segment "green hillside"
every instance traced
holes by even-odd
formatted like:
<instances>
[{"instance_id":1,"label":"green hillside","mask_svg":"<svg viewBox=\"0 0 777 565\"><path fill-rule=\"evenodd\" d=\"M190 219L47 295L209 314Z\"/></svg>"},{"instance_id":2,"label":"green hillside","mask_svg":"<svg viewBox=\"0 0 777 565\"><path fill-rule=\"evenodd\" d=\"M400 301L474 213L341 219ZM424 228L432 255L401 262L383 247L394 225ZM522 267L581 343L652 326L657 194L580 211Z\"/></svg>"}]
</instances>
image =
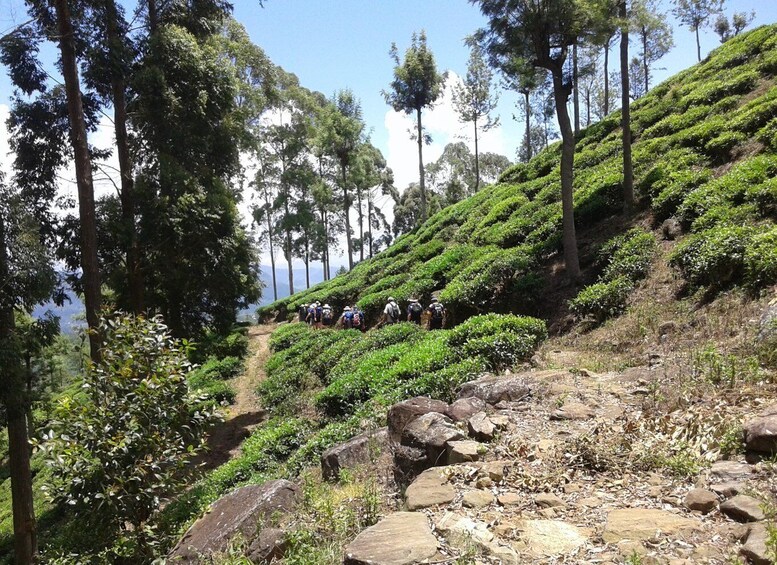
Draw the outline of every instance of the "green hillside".
<instances>
[{"instance_id":1,"label":"green hillside","mask_svg":"<svg viewBox=\"0 0 777 565\"><path fill-rule=\"evenodd\" d=\"M674 215L688 234L670 259L692 286L722 287L743 284L754 290L777 281L777 88L777 26L765 26L730 40L699 64L662 83L632 105L635 188L644 208L640 215L656 225ZM372 320L376 319L389 294L401 302L415 295L426 301L436 292L457 323L474 314L490 311L528 313L548 317L538 298L548 293L552 280L543 269L561 260L560 146L556 143L525 164L518 164L503 172L498 183L457 204L444 209L371 260L360 263L352 271L268 306L262 312L285 320L300 304L319 299L338 308L357 302ZM612 218L621 214L621 132L619 111L579 133L575 157L575 217L584 266L589 283L613 257L596 253L600 245L640 218ZM617 296L629 291L636 278L612 270L576 302L577 312L600 317L602 311L618 311ZM615 299L615 307L602 303Z\"/></svg>"}]
</instances>

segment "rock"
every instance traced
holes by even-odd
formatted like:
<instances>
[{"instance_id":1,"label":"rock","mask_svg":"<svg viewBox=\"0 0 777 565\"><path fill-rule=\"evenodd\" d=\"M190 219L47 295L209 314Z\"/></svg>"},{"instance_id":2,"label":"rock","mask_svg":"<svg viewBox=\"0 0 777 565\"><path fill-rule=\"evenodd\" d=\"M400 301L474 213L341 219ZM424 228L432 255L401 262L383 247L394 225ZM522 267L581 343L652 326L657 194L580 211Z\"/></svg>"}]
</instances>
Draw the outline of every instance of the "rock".
<instances>
[{"instance_id":1,"label":"rock","mask_svg":"<svg viewBox=\"0 0 777 565\"><path fill-rule=\"evenodd\" d=\"M562 521L552 520L524 520L517 526L520 533L520 541L530 553L536 556L550 556L569 553L573 552L586 543L587 538L580 529L575 526Z\"/></svg>"},{"instance_id":2,"label":"rock","mask_svg":"<svg viewBox=\"0 0 777 565\"><path fill-rule=\"evenodd\" d=\"M710 472L711 477L724 481L732 481L748 477L753 471L751 466L747 464L733 461L718 461L713 463Z\"/></svg>"},{"instance_id":3,"label":"rock","mask_svg":"<svg viewBox=\"0 0 777 565\"><path fill-rule=\"evenodd\" d=\"M510 506L519 504L523 500L518 494L509 492L501 494L497 498L499 504L503 506Z\"/></svg>"},{"instance_id":4,"label":"rock","mask_svg":"<svg viewBox=\"0 0 777 565\"><path fill-rule=\"evenodd\" d=\"M508 427L510 421L510 417L505 414L493 414L488 417L497 430L502 430Z\"/></svg>"},{"instance_id":5,"label":"rock","mask_svg":"<svg viewBox=\"0 0 777 565\"><path fill-rule=\"evenodd\" d=\"M769 303L762 314L759 321L759 331L757 337L758 341L761 342L773 343L773 340L777 339L777 298L773 298Z\"/></svg>"},{"instance_id":6,"label":"rock","mask_svg":"<svg viewBox=\"0 0 777 565\"><path fill-rule=\"evenodd\" d=\"M744 427L744 439L747 450L771 455L777 453L777 414L770 414L771 410L767 409L765 413L758 417L746 423Z\"/></svg>"},{"instance_id":7,"label":"rock","mask_svg":"<svg viewBox=\"0 0 777 565\"><path fill-rule=\"evenodd\" d=\"M743 489L745 485L739 482L727 482L723 483L715 484L710 487L711 491L724 498L730 498L740 493Z\"/></svg>"},{"instance_id":8,"label":"rock","mask_svg":"<svg viewBox=\"0 0 777 565\"><path fill-rule=\"evenodd\" d=\"M477 461L479 460L481 453L485 453L486 449L484 445L478 442L470 440L463 440L461 441L449 441L447 444L447 460L449 464Z\"/></svg>"},{"instance_id":9,"label":"rock","mask_svg":"<svg viewBox=\"0 0 777 565\"><path fill-rule=\"evenodd\" d=\"M692 490L685 496L684 504L688 509L706 514L715 509L718 503L718 498L716 494L707 490L697 488Z\"/></svg>"},{"instance_id":10,"label":"rock","mask_svg":"<svg viewBox=\"0 0 777 565\"><path fill-rule=\"evenodd\" d=\"M446 442L461 440L464 436L448 417L442 414L431 412L419 416L406 425L402 433L401 444L424 450L431 465L445 465Z\"/></svg>"},{"instance_id":11,"label":"rock","mask_svg":"<svg viewBox=\"0 0 777 565\"><path fill-rule=\"evenodd\" d=\"M754 524L751 528L745 543L740 549L740 553L753 565L771 565L773 562L770 556L770 552L767 548L768 533L764 524Z\"/></svg>"},{"instance_id":12,"label":"rock","mask_svg":"<svg viewBox=\"0 0 777 565\"><path fill-rule=\"evenodd\" d=\"M448 406L445 402L425 397L415 397L395 404L390 407L387 416L387 423L389 435L392 441L399 442L403 431L407 424L420 416L431 412L444 413L448 410Z\"/></svg>"},{"instance_id":13,"label":"rock","mask_svg":"<svg viewBox=\"0 0 777 565\"><path fill-rule=\"evenodd\" d=\"M486 403L482 399L475 397L470 397L468 398L461 398L452 403L448 408L446 413L454 422L465 421L475 414L485 411L486 407Z\"/></svg>"},{"instance_id":14,"label":"rock","mask_svg":"<svg viewBox=\"0 0 777 565\"><path fill-rule=\"evenodd\" d=\"M432 466L424 450L407 446L399 446L393 447L394 453L394 478L398 485L407 485L421 473L425 470Z\"/></svg>"},{"instance_id":15,"label":"rock","mask_svg":"<svg viewBox=\"0 0 777 565\"><path fill-rule=\"evenodd\" d=\"M493 439L496 428L491 419L487 416L485 412L479 412L468 419L468 426L469 434L471 437L480 441L490 441Z\"/></svg>"},{"instance_id":16,"label":"rock","mask_svg":"<svg viewBox=\"0 0 777 565\"><path fill-rule=\"evenodd\" d=\"M663 222L661 226L661 231L662 235L665 240L674 240L678 238L682 235L682 226L678 219L674 217L671 217Z\"/></svg>"},{"instance_id":17,"label":"rock","mask_svg":"<svg viewBox=\"0 0 777 565\"><path fill-rule=\"evenodd\" d=\"M763 510L761 508L761 503L755 498L745 495L738 495L727 500L720 505L720 512L739 522L754 522L763 520L765 518Z\"/></svg>"},{"instance_id":18,"label":"rock","mask_svg":"<svg viewBox=\"0 0 777 565\"><path fill-rule=\"evenodd\" d=\"M658 335L661 336L670 335L676 333L678 328L678 324L675 320L672 320L661 323L658 328Z\"/></svg>"},{"instance_id":19,"label":"rock","mask_svg":"<svg viewBox=\"0 0 777 565\"><path fill-rule=\"evenodd\" d=\"M574 402L564 403L562 407L554 411L550 416L550 420L584 420L589 419L595 415L595 412L587 406L581 403Z\"/></svg>"},{"instance_id":20,"label":"rock","mask_svg":"<svg viewBox=\"0 0 777 565\"><path fill-rule=\"evenodd\" d=\"M282 529L276 528L264 528L252 542L247 552L249 560L254 563L261 563L268 562L275 559L281 559L288 548L288 543L285 538L285 533Z\"/></svg>"},{"instance_id":21,"label":"rock","mask_svg":"<svg viewBox=\"0 0 777 565\"><path fill-rule=\"evenodd\" d=\"M545 373L558 373L558 371L546 371L538 373L518 374L511 374L502 376L486 375L474 381L464 383L461 387L459 398L477 397L489 404L494 405L500 402L514 402L524 400L531 396L530 382L536 382L533 377Z\"/></svg>"},{"instance_id":22,"label":"rock","mask_svg":"<svg viewBox=\"0 0 777 565\"><path fill-rule=\"evenodd\" d=\"M477 489L479 490L468 491L464 494L462 502L463 506L470 508L481 508L489 505L494 502L494 495L489 491Z\"/></svg>"},{"instance_id":23,"label":"rock","mask_svg":"<svg viewBox=\"0 0 777 565\"><path fill-rule=\"evenodd\" d=\"M699 523L695 520L662 510L638 508L615 509L609 512L602 537L605 542L611 543L626 539L637 541L647 540L653 538L657 532L671 536L679 534L687 534L700 528Z\"/></svg>"},{"instance_id":24,"label":"rock","mask_svg":"<svg viewBox=\"0 0 777 565\"><path fill-rule=\"evenodd\" d=\"M492 541L494 537L484 522L477 520L448 511L436 522L435 528L441 532L451 543L458 546L467 544L470 540L480 544L488 543Z\"/></svg>"},{"instance_id":25,"label":"rock","mask_svg":"<svg viewBox=\"0 0 777 565\"><path fill-rule=\"evenodd\" d=\"M375 460L380 453L388 446L388 428L382 428L372 432L368 432L358 435L344 443L328 449L321 455L322 475L327 480L334 480L338 478L341 470L365 464Z\"/></svg>"},{"instance_id":26,"label":"rock","mask_svg":"<svg viewBox=\"0 0 777 565\"><path fill-rule=\"evenodd\" d=\"M216 501L211 507L209 512L195 522L177 544L168 556L169 561L175 563L199 563L202 558L225 550L233 537L240 533L246 540L255 536L257 523L278 512L285 513L291 512L297 505L299 491L297 486L287 480L274 480L258 485L251 485L239 488Z\"/></svg>"},{"instance_id":27,"label":"rock","mask_svg":"<svg viewBox=\"0 0 777 565\"><path fill-rule=\"evenodd\" d=\"M556 510L553 508L541 508L538 513L541 517L547 519L552 519L556 518Z\"/></svg>"},{"instance_id":28,"label":"rock","mask_svg":"<svg viewBox=\"0 0 777 565\"><path fill-rule=\"evenodd\" d=\"M494 481L488 476L479 477L476 482L476 487L482 489L486 488L490 488L494 485Z\"/></svg>"},{"instance_id":29,"label":"rock","mask_svg":"<svg viewBox=\"0 0 777 565\"><path fill-rule=\"evenodd\" d=\"M397 512L388 516L376 524L362 531L347 547L345 552L344 565L408 565L426 562L436 554L438 544L425 515L421 513L405 512Z\"/></svg>"},{"instance_id":30,"label":"rock","mask_svg":"<svg viewBox=\"0 0 777 565\"><path fill-rule=\"evenodd\" d=\"M405 493L406 507L411 511L452 502L455 497L456 493L453 487L447 482L447 478L436 467L425 471L415 479L411 485L407 488Z\"/></svg>"},{"instance_id":31,"label":"rock","mask_svg":"<svg viewBox=\"0 0 777 565\"><path fill-rule=\"evenodd\" d=\"M484 463L479 472L479 475L490 478L493 481L498 483L502 481L508 469L512 467L513 463L512 461L493 461Z\"/></svg>"},{"instance_id":32,"label":"rock","mask_svg":"<svg viewBox=\"0 0 777 565\"><path fill-rule=\"evenodd\" d=\"M535 498L535 503L538 507L543 508L565 507L566 503L560 498L556 495L551 493L539 493Z\"/></svg>"},{"instance_id":33,"label":"rock","mask_svg":"<svg viewBox=\"0 0 777 565\"><path fill-rule=\"evenodd\" d=\"M580 506L590 508L599 508L602 504L602 500L594 495L590 497L586 497L579 500L578 503Z\"/></svg>"}]
</instances>

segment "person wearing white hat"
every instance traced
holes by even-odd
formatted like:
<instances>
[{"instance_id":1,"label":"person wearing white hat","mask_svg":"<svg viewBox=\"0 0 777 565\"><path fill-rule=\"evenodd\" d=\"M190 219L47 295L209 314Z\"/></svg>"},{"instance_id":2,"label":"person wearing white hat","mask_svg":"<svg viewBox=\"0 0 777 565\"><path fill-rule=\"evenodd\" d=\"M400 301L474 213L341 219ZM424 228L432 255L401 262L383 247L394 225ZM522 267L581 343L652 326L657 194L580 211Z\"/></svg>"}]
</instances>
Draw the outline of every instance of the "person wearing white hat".
<instances>
[{"instance_id":1,"label":"person wearing white hat","mask_svg":"<svg viewBox=\"0 0 777 565\"><path fill-rule=\"evenodd\" d=\"M329 328L333 325L334 321L333 311L329 304L324 304L322 308L321 322L325 328Z\"/></svg>"},{"instance_id":2,"label":"person wearing white hat","mask_svg":"<svg viewBox=\"0 0 777 565\"><path fill-rule=\"evenodd\" d=\"M399 322L401 315L401 311L394 297L390 296L386 305L383 312L384 316L384 323L389 324L394 324Z\"/></svg>"}]
</instances>

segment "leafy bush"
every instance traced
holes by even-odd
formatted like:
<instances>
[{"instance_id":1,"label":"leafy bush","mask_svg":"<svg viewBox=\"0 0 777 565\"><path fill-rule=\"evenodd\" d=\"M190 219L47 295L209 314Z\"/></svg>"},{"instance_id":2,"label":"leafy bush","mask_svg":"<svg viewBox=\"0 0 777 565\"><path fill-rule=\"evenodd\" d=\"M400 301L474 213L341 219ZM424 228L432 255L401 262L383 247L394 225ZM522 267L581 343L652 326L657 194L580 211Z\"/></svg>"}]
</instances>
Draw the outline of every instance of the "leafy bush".
<instances>
[{"instance_id":1,"label":"leafy bush","mask_svg":"<svg viewBox=\"0 0 777 565\"><path fill-rule=\"evenodd\" d=\"M651 264L656 252L657 246L656 238L653 234L638 228L634 228L628 232L609 241L602 247L599 253L599 260L601 264L605 265L602 277L606 282L620 277L624 277L634 282L643 279L648 273Z\"/></svg>"},{"instance_id":2,"label":"leafy bush","mask_svg":"<svg viewBox=\"0 0 777 565\"><path fill-rule=\"evenodd\" d=\"M412 381L403 384L396 399L401 401L402 397L427 396L449 402L454 401L460 386L464 383L474 379L488 368L488 363L483 358L473 357L449 365L439 370L425 374Z\"/></svg>"},{"instance_id":3,"label":"leafy bush","mask_svg":"<svg viewBox=\"0 0 777 565\"><path fill-rule=\"evenodd\" d=\"M206 401L198 405L198 409L201 406L209 406L214 403L219 404L223 403L230 404L234 403L236 396L235 390L227 383L223 381L204 379L194 374L189 379L189 386L199 394L205 396L210 402Z\"/></svg>"},{"instance_id":4,"label":"leafy bush","mask_svg":"<svg viewBox=\"0 0 777 565\"><path fill-rule=\"evenodd\" d=\"M193 372L200 374L204 379L215 380L228 380L235 377L243 371L243 364L242 360L236 357L226 357L219 359L212 357Z\"/></svg>"},{"instance_id":5,"label":"leafy bush","mask_svg":"<svg viewBox=\"0 0 777 565\"><path fill-rule=\"evenodd\" d=\"M670 257L670 264L680 269L685 279L695 286L708 286L717 287L724 286L739 277L743 272L745 251L752 236L752 227L719 226L689 236L678 245Z\"/></svg>"},{"instance_id":6,"label":"leafy bush","mask_svg":"<svg viewBox=\"0 0 777 565\"><path fill-rule=\"evenodd\" d=\"M633 288L633 284L627 277L618 277L612 280L604 282L599 282L584 288L570 303L570 310L579 317L585 319L589 318L598 323L621 313L625 308L628 297Z\"/></svg>"},{"instance_id":7,"label":"leafy bush","mask_svg":"<svg viewBox=\"0 0 777 565\"><path fill-rule=\"evenodd\" d=\"M770 230L753 236L746 246L744 259L745 273L745 284L754 289L759 289L777 282L777 227L772 227Z\"/></svg>"},{"instance_id":8,"label":"leafy bush","mask_svg":"<svg viewBox=\"0 0 777 565\"><path fill-rule=\"evenodd\" d=\"M287 349L298 342L299 338L310 332L308 325L301 322L291 323L282 326L273 332L269 340L269 347L272 351L277 352Z\"/></svg>"},{"instance_id":9,"label":"leafy bush","mask_svg":"<svg viewBox=\"0 0 777 565\"><path fill-rule=\"evenodd\" d=\"M246 328L238 328L225 336L212 331L207 331L190 354L190 361L197 363L202 363L211 357L219 359L226 357L236 357L241 359L246 356L248 348L248 339L245 334Z\"/></svg>"}]
</instances>

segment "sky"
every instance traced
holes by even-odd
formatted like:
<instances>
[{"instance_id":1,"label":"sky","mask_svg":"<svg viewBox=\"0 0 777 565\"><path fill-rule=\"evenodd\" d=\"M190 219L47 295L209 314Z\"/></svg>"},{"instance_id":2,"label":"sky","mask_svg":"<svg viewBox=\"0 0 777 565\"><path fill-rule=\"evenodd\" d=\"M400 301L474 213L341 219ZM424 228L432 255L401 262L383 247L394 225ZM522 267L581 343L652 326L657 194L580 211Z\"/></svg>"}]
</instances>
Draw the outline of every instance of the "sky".
<instances>
[{"instance_id":1,"label":"sky","mask_svg":"<svg viewBox=\"0 0 777 565\"><path fill-rule=\"evenodd\" d=\"M449 71L448 85L465 74L469 50L464 44L464 38L486 23L476 7L465 0L264 0L234 0L234 15L246 28L253 42L262 47L274 63L297 75L302 85L330 96L340 89L350 88L361 101L364 117L372 143L382 151L394 173L396 186L401 189L418 179L417 148L407 132L414 125L413 118L393 111L386 103L381 91L389 88L394 65L388 53L393 41L403 55L414 32L425 30L429 47L435 55L439 71ZM424 123L433 139L432 144L424 148L424 160L427 164L437 159L447 143L463 139L473 147L471 129L459 122L451 103L451 89L447 88L444 97L433 110L424 112ZM496 113L502 124L480 138L480 150L500 153L513 160L522 135L522 126L512 119L517 98L514 93L502 91ZM675 48L657 64L653 85L696 62L695 36L686 28L681 27L669 16L674 28ZM757 0L727 0L725 12L729 16L736 11L755 12L756 18L750 27L777 22L777 2ZM10 171L7 135L4 125L12 90L6 74L0 68L0 169ZM27 19L21 0L0 0L0 35ZM112 146L113 142L111 121L106 117L90 141L100 147ZM701 35L702 56L720 44L717 36L709 29ZM98 193L114 191L113 184L104 179L96 184ZM53 47L43 52L44 58L54 60ZM64 190L74 192L73 182L64 180ZM671 9L670 0L663 0L662 11ZM617 62L616 44L610 59ZM64 173L65 180L73 175Z\"/></svg>"}]
</instances>

